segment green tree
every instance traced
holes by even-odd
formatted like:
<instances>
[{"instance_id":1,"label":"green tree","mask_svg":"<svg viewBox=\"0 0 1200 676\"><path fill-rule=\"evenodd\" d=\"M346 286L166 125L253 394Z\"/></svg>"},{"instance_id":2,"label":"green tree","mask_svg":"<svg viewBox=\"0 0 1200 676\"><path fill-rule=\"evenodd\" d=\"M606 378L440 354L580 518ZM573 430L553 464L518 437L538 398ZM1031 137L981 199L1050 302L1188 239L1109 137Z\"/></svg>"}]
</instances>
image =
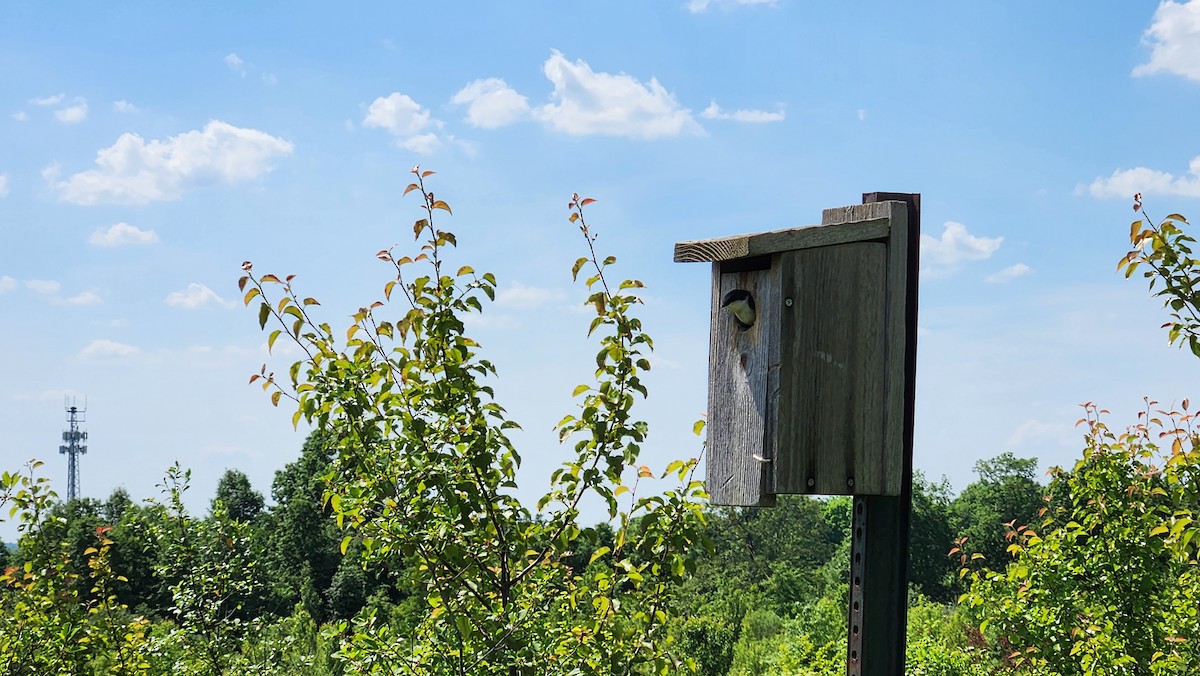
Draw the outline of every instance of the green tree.
<instances>
[{"instance_id":1,"label":"green tree","mask_svg":"<svg viewBox=\"0 0 1200 676\"><path fill-rule=\"evenodd\" d=\"M949 484L944 480L937 484L931 482L918 472L913 480L907 579L909 583L925 596L937 602L944 603L952 601L955 595L956 567L947 554L953 545L953 532Z\"/></svg>"},{"instance_id":2,"label":"green tree","mask_svg":"<svg viewBox=\"0 0 1200 676\"><path fill-rule=\"evenodd\" d=\"M209 511L215 513L222 508L227 516L235 521L244 522L253 521L264 510L264 500L262 494L254 490L247 476L239 470L233 469L227 469L218 482L215 495Z\"/></svg>"},{"instance_id":3,"label":"green tree","mask_svg":"<svg viewBox=\"0 0 1200 676\"><path fill-rule=\"evenodd\" d=\"M175 623L166 642L182 656L173 667L174 673L216 675L225 673L236 657L243 638L261 618L264 606L265 586L259 563L251 547L251 525L226 515L220 501L209 519L196 519L189 515L183 503L183 495L189 487L190 474L175 463L168 471L162 488L167 499L162 507L167 518L155 522L158 559L155 566L155 574L167 584L171 597L171 614Z\"/></svg>"},{"instance_id":4,"label":"green tree","mask_svg":"<svg viewBox=\"0 0 1200 676\"><path fill-rule=\"evenodd\" d=\"M384 285L383 299L359 310L345 333L310 317L317 300L296 294L291 277L255 276L248 262L241 283L247 305L258 300L260 326L274 318L281 325L268 336L268 347L286 332L307 353L281 383L264 367L258 376L276 404L285 396L296 401L295 422L306 417L327 435L337 452L326 496L340 526L348 530L342 547L357 539L369 569L398 576L404 584L420 590L429 610L406 636L370 607L339 628L349 635L340 653L352 670L367 672L474 674L668 672L688 668L687 660L673 651L667 629L677 587L694 561L686 554L699 545L701 485L691 477L696 461L672 463L666 471L680 486L656 495L639 495L639 482L654 473L637 462L648 426L631 415L636 395L648 394L640 376L651 367L645 355L653 344L632 312L641 283L631 279L611 287L604 272L616 259L599 257L583 213L591 199L572 198L570 218L584 236L590 253L572 266L574 275L589 266L588 302L597 311L588 332L600 335L595 384L576 387L581 407L558 424L560 439L574 441L573 456L551 475L551 488L532 510L513 497L520 457L505 433L513 427L485 381L497 373L465 331L463 319L494 296L495 278L465 265L450 275L448 257L456 236L438 226L437 215L451 207L424 186L429 173L414 169L415 180L404 192L419 192L423 213L412 228L422 250L412 258L385 249L376 255L391 266L394 277ZM597 542L595 531L579 523L579 507L587 495L598 497L615 523L613 545L595 549L583 572L567 564L577 542ZM265 298L266 284L282 289L280 299ZM387 314L394 295L403 309L396 315Z\"/></svg>"},{"instance_id":5,"label":"green tree","mask_svg":"<svg viewBox=\"0 0 1200 676\"><path fill-rule=\"evenodd\" d=\"M352 604L339 586L336 604L330 605L331 588L335 574L344 561L339 546L342 539L330 508L323 499L327 486L326 476L332 469L333 444L319 433L313 433L304 441L299 458L277 471L272 486L272 497L275 503L262 526L266 539L266 564L274 593L286 608L301 603L309 615L320 624L333 617L344 619L355 614L362 606ZM355 558L353 563L361 567L361 560Z\"/></svg>"},{"instance_id":6,"label":"green tree","mask_svg":"<svg viewBox=\"0 0 1200 676\"><path fill-rule=\"evenodd\" d=\"M1034 525L1015 527L1010 533L1012 562L1004 569L974 568L970 557L962 557L972 585L964 598L978 618L1013 645L1020 663L1062 674L1191 674L1200 664L1200 649L1192 639L1200 629L1200 585L1193 540L1196 530L1190 515L1196 504L1190 483L1200 467L1200 438L1180 423L1181 416L1148 409L1128 432L1118 435L1110 431L1092 406L1083 420L1088 428L1085 456L1069 471L1055 468L1049 488L1050 502ZM1164 458L1156 442L1163 431L1176 450Z\"/></svg>"},{"instance_id":7,"label":"green tree","mask_svg":"<svg viewBox=\"0 0 1200 676\"><path fill-rule=\"evenodd\" d=\"M131 616L113 592L125 579L112 569L110 557L112 543L106 526L94 527L87 547L77 552L63 513L68 512L48 487L48 480L35 474L41 462L29 462L26 473L0 473L0 506L10 506L9 514L18 518L20 564L6 567L0 575L0 673L18 675L106 673L113 674L142 674L149 668L146 658L150 652L145 620Z\"/></svg>"},{"instance_id":8,"label":"green tree","mask_svg":"<svg viewBox=\"0 0 1200 676\"><path fill-rule=\"evenodd\" d=\"M1009 451L989 460L980 460L973 466L978 479L966 487L952 503L954 526L960 541L959 546L968 551L981 554L990 566L1000 567L1009 561L1007 534L1012 527L1032 524L1045 504L1045 487L1036 480L1037 462L1036 458L1017 458Z\"/></svg>"}]
</instances>

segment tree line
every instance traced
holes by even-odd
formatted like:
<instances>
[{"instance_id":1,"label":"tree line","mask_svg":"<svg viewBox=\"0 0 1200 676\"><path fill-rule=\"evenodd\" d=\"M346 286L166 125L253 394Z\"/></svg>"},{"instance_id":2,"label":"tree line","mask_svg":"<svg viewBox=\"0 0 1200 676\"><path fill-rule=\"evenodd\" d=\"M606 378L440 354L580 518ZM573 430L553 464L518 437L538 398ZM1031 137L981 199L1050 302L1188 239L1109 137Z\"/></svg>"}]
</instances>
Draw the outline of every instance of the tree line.
<instances>
[{"instance_id":1,"label":"tree line","mask_svg":"<svg viewBox=\"0 0 1200 676\"><path fill-rule=\"evenodd\" d=\"M333 656L343 624L367 610L388 618L399 634L410 631L429 610L424 594L402 575L379 575L364 566L361 543L351 542L342 553L342 536L330 507L324 500L325 478L334 465L331 445L316 432L305 441L298 458L275 473L269 505L241 471L230 469L221 477L207 515L190 515L179 500L188 488L186 471L174 466L167 473L162 498L137 503L121 488L106 498L48 502L37 528L26 532L4 565L16 572L57 559L57 573L71 588L58 590L59 600L77 607L83 624L90 609L105 608L127 625L141 618L147 643L146 673L177 673L182 664L204 673L343 673ZM680 604L670 632L701 673L788 673L779 669L822 667L832 674L844 660L851 499L783 495L775 508L709 508L701 535L708 544L693 551L694 574L679 588ZM1036 478L1036 461L1006 454L976 464L977 480L954 496L946 483L915 482L909 572L914 606L938 609L938 631L965 588L956 558L946 556L954 543L966 537L990 562L1008 559L1004 522L1030 522L1044 503L1045 488ZM578 540L565 565L583 571L598 550L615 546L613 527L601 522L588 540ZM3 653L15 659L37 661L27 653L47 651L45 636L21 632L10 637L25 644L27 654ZM84 653L78 674L105 663L105 656ZM2 599L15 602L18 593L11 586ZM23 672L10 660L8 673Z\"/></svg>"}]
</instances>

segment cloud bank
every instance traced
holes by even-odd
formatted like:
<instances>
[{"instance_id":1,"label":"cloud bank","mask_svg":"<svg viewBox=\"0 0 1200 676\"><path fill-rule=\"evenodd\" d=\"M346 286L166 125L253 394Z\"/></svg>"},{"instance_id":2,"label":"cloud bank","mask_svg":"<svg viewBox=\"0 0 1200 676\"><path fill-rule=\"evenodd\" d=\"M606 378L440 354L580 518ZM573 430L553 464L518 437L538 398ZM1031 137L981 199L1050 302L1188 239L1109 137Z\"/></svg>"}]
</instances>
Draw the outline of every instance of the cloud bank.
<instances>
[{"instance_id":1,"label":"cloud bank","mask_svg":"<svg viewBox=\"0 0 1200 676\"><path fill-rule=\"evenodd\" d=\"M1200 0L1191 0L1182 4L1168 0L1161 3L1155 13L1152 23L1143 36L1143 42L1151 46L1152 50L1149 61L1134 68L1132 76L1145 76L1164 72L1179 75L1192 80L1200 81Z\"/></svg>"},{"instance_id":2,"label":"cloud bank","mask_svg":"<svg viewBox=\"0 0 1200 676\"><path fill-rule=\"evenodd\" d=\"M254 179L273 170L273 160L292 154L294 144L254 129L241 128L213 119L201 130L189 131L167 139L146 141L140 135L129 133L121 135L113 145L98 151L95 161L96 168L77 173L62 181L57 181L57 168L51 166L44 173L61 201L85 205L105 203L122 204L140 204L180 198L187 190L197 186L214 183L232 184Z\"/></svg>"}]
</instances>

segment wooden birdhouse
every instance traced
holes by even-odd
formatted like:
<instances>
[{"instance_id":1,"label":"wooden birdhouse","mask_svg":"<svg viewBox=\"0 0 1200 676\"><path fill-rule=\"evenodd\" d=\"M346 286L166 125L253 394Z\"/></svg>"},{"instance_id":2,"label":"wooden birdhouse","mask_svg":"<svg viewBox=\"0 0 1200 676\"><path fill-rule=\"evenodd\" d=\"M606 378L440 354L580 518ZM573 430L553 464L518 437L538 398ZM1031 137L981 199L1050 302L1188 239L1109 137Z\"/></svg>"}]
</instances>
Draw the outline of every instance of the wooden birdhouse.
<instances>
[{"instance_id":1,"label":"wooden birdhouse","mask_svg":"<svg viewBox=\"0 0 1200 676\"><path fill-rule=\"evenodd\" d=\"M898 201L879 202L825 210L820 225L675 244L675 261L713 263L707 426L707 488L712 504L772 505L777 493L899 495L912 460L905 467L905 400L913 395L906 369L915 352L915 315L915 277L907 205Z\"/></svg>"}]
</instances>

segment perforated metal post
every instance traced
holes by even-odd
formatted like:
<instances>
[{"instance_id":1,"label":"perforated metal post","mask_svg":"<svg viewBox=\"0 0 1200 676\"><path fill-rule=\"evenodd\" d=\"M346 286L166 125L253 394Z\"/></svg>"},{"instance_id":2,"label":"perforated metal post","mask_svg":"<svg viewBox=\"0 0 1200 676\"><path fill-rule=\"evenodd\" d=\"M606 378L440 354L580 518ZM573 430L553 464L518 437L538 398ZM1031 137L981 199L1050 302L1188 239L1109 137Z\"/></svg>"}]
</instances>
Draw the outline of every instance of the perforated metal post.
<instances>
[{"instance_id":1,"label":"perforated metal post","mask_svg":"<svg viewBox=\"0 0 1200 676\"><path fill-rule=\"evenodd\" d=\"M908 275L906 295L905 339L905 389L903 445L903 481L900 496L855 496L853 505L848 635L847 676L903 676L905 672L905 651L907 608L907 571L912 485L913 427L916 355L917 273L919 269L920 195L900 193L868 193L863 195L863 204L884 201L904 201L908 207Z\"/></svg>"}]
</instances>

